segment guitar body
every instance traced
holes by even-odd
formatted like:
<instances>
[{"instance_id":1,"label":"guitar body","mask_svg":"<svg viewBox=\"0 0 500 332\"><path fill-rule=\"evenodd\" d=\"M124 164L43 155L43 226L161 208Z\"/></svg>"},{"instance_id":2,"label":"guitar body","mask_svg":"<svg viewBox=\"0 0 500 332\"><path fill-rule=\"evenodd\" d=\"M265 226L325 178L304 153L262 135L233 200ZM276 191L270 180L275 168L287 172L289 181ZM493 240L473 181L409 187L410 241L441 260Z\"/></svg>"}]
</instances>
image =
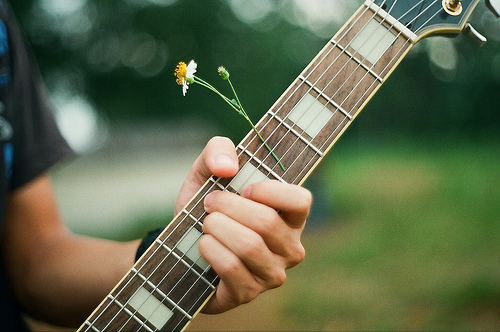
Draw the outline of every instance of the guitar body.
<instances>
[{"instance_id":1,"label":"guitar body","mask_svg":"<svg viewBox=\"0 0 500 332\"><path fill-rule=\"evenodd\" d=\"M240 170L234 178L210 178L180 213L175 218L95 311L80 327L80 331L177 331L184 330L215 291L219 280L217 275L198 252L198 241L202 234L202 224L206 213L203 208L203 198L215 189L238 193L249 184L268 179L301 185L414 45L422 38L437 33L458 33L464 29L467 20L479 0L462 0L459 10L453 0L367 0L325 46L260 120L256 127L285 166L283 170L252 130L237 146Z\"/></svg>"}]
</instances>

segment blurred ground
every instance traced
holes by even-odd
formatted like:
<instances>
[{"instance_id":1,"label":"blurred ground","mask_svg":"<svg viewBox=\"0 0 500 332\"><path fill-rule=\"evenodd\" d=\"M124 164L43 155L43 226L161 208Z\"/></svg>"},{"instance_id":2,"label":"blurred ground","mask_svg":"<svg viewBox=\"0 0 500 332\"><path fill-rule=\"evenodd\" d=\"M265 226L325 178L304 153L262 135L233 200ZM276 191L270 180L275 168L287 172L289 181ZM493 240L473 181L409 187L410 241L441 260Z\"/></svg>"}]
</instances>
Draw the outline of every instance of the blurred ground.
<instances>
[{"instance_id":1,"label":"blurred ground","mask_svg":"<svg viewBox=\"0 0 500 332\"><path fill-rule=\"evenodd\" d=\"M107 143L98 151L87 155L83 155L58 165L52 174L55 190L62 214L68 225L74 232L115 239L126 239L153 227L158 218L171 215L176 196L191 165L201 151L209 136L209 130L199 125L185 123L175 124L151 124L118 125L113 127ZM137 225L137 219L144 219L144 225Z\"/></svg>"}]
</instances>

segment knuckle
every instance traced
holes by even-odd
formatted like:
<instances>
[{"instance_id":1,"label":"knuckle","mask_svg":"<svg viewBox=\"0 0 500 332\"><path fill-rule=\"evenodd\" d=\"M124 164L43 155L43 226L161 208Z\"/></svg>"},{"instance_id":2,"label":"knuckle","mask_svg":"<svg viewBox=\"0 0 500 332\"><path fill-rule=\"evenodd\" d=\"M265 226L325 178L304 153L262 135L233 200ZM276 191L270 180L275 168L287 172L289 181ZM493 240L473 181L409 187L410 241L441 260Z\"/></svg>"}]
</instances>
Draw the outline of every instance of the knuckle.
<instances>
[{"instance_id":1,"label":"knuckle","mask_svg":"<svg viewBox=\"0 0 500 332\"><path fill-rule=\"evenodd\" d=\"M291 254L289 258L289 263L290 267L297 265L303 261L305 257L305 250L303 246L299 243L299 244L293 247L291 251Z\"/></svg>"},{"instance_id":2,"label":"knuckle","mask_svg":"<svg viewBox=\"0 0 500 332\"><path fill-rule=\"evenodd\" d=\"M297 203L300 208L303 209L309 209L312 203L313 198L312 193L308 190L304 188L299 188L301 189L299 194L296 196L298 201Z\"/></svg>"},{"instance_id":3,"label":"knuckle","mask_svg":"<svg viewBox=\"0 0 500 332\"><path fill-rule=\"evenodd\" d=\"M208 252L210 247L210 240L209 235L202 235L199 240L198 244L198 248L200 252L200 253L204 258L204 253Z\"/></svg>"},{"instance_id":4,"label":"knuckle","mask_svg":"<svg viewBox=\"0 0 500 332\"><path fill-rule=\"evenodd\" d=\"M262 250L264 243L261 237L256 234L254 235L249 235L240 241L240 249L241 255L245 256L251 260L256 259L259 257L262 252Z\"/></svg>"},{"instance_id":5,"label":"knuckle","mask_svg":"<svg viewBox=\"0 0 500 332\"><path fill-rule=\"evenodd\" d=\"M221 266L218 272L218 273L221 277L225 276L230 277L237 274L240 270L241 266L237 258L233 257L229 258L227 258Z\"/></svg>"},{"instance_id":6,"label":"knuckle","mask_svg":"<svg viewBox=\"0 0 500 332\"><path fill-rule=\"evenodd\" d=\"M239 302L242 304L251 302L253 300L258 297L258 296L262 291L261 287L259 285L255 284L256 285L247 285L247 287L245 287L244 291L241 292L239 296Z\"/></svg>"},{"instance_id":7,"label":"knuckle","mask_svg":"<svg viewBox=\"0 0 500 332\"><path fill-rule=\"evenodd\" d=\"M202 229L204 233L210 233L217 221L220 216L220 213L216 212L209 213L211 214L206 215L203 221Z\"/></svg>"},{"instance_id":8,"label":"knuckle","mask_svg":"<svg viewBox=\"0 0 500 332\"><path fill-rule=\"evenodd\" d=\"M275 234L278 230L281 220L275 210L265 209L265 210L257 214L257 232L262 235L266 235Z\"/></svg>"},{"instance_id":9,"label":"knuckle","mask_svg":"<svg viewBox=\"0 0 500 332\"><path fill-rule=\"evenodd\" d=\"M276 288L282 286L285 282L287 277L284 269L276 269L276 271L274 271L273 276L268 285L269 285L269 288Z\"/></svg>"}]
</instances>

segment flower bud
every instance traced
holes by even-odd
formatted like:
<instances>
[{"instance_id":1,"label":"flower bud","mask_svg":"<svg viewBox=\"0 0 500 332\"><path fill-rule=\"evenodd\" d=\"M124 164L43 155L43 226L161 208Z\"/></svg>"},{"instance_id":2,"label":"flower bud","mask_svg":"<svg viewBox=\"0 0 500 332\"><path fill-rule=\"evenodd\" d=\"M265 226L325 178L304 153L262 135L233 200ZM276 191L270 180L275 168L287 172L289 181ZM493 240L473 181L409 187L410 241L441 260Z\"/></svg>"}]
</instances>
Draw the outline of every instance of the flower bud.
<instances>
[{"instance_id":1,"label":"flower bud","mask_svg":"<svg viewBox=\"0 0 500 332\"><path fill-rule=\"evenodd\" d=\"M221 79L228 80L229 78L229 73L223 66L219 66L221 67L218 67L218 71L219 75L223 78Z\"/></svg>"}]
</instances>

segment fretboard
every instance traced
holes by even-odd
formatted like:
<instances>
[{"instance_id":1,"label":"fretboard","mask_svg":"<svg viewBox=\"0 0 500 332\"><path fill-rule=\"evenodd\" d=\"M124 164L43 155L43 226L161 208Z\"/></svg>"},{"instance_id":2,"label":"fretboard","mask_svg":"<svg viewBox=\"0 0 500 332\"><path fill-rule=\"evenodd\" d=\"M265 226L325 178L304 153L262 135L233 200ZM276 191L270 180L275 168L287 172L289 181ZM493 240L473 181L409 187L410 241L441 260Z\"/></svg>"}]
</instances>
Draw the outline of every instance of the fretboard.
<instances>
[{"instance_id":1,"label":"fretboard","mask_svg":"<svg viewBox=\"0 0 500 332\"><path fill-rule=\"evenodd\" d=\"M413 45L416 39L413 33L372 1L367 1L327 44L257 124L257 128L284 165L284 171L252 130L237 147L240 170L234 178L210 178L190 202L176 217L128 273L79 329L83 331L174 331L183 330L214 292L218 283L218 277L205 260L200 257L197 245L202 234L201 227L206 213L203 208L203 199L210 191L221 190L238 193L249 184L268 179L301 185Z\"/></svg>"}]
</instances>

